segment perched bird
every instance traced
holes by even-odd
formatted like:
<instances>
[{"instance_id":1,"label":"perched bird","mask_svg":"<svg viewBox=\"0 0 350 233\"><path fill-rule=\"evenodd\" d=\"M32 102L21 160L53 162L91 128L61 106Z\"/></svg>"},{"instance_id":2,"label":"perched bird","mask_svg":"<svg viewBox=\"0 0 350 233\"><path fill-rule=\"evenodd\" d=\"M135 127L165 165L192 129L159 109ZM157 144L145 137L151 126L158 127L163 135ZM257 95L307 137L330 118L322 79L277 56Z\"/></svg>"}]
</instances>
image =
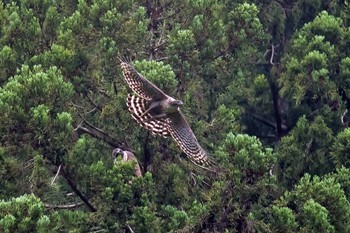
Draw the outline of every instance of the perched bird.
<instances>
[{"instance_id":1,"label":"perched bird","mask_svg":"<svg viewBox=\"0 0 350 233\"><path fill-rule=\"evenodd\" d=\"M209 168L213 165L213 161L209 158L207 153L199 144L188 123L181 112L180 108L183 104L182 102L167 95L160 89L136 71L134 67L127 63L122 62L121 65L126 82L136 95L129 94L127 98L127 106L133 117L140 125L147 129L153 134L163 136L163 137L172 136L177 144L185 153L192 162L204 168Z\"/></svg>"},{"instance_id":2,"label":"perched bird","mask_svg":"<svg viewBox=\"0 0 350 233\"><path fill-rule=\"evenodd\" d=\"M123 162L132 160L136 161L135 170L135 176L139 177L142 176L141 169L139 165L138 161L134 154L128 151L120 149L121 148L117 148L113 150L112 155L116 158L119 154L122 155L122 160Z\"/></svg>"}]
</instances>

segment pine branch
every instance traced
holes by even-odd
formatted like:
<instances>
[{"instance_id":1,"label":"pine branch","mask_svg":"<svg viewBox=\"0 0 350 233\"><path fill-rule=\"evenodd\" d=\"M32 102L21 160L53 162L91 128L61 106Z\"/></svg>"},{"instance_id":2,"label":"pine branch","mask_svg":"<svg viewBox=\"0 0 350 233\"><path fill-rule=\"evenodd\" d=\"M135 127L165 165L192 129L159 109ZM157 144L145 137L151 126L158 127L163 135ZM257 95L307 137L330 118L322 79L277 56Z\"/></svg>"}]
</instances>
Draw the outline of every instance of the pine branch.
<instances>
[{"instance_id":1,"label":"pine branch","mask_svg":"<svg viewBox=\"0 0 350 233\"><path fill-rule=\"evenodd\" d=\"M275 123L271 121L265 119L258 115L254 114L253 113L252 118L274 129L278 128L277 127ZM287 126L283 125L281 125L281 129L283 130L287 130L288 128Z\"/></svg>"},{"instance_id":2,"label":"pine branch","mask_svg":"<svg viewBox=\"0 0 350 233\"><path fill-rule=\"evenodd\" d=\"M101 140L106 143L115 148L126 148L122 144L112 137L110 135L97 132L93 130L87 128L80 125L74 130L78 132L78 134L87 134L94 138Z\"/></svg>"},{"instance_id":3,"label":"pine branch","mask_svg":"<svg viewBox=\"0 0 350 233\"><path fill-rule=\"evenodd\" d=\"M90 98L88 94L85 94L86 97L92 105L100 111L102 111L102 107L97 104Z\"/></svg>"},{"instance_id":4,"label":"pine branch","mask_svg":"<svg viewBox=\"0 0 350 233\"><path fill-rule=\"evenodd\" d=\"M64 166L61 170L61 173L63 177L64 177L68 184L71 188L74 193L81 199L90 210L92 212L96 212L97 210L89 201L87 197L78 189L76 183L71 179L70 175L66 170Z\"/></svg>"}]
</instances>

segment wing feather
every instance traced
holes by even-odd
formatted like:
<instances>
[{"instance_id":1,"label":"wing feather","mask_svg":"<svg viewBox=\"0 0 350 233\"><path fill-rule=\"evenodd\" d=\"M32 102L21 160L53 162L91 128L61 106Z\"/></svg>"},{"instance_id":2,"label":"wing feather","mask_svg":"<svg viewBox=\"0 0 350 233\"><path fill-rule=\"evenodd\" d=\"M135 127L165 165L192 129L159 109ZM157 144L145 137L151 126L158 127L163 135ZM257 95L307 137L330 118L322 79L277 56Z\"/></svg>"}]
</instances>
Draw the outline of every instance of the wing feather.
<instances>
[{"instance_id":1,"label":"wing feather","mask_svg":"<svg viewBox=\"0 0 350 233\"><path fill-rule=\"evenodd\" d=\"M138 95L144 99L149 100L156 100L165 99L169 97L161 90L155 85L149 81L139 73L135 70L135 68L127 63L123 62L122 61L121 66L121 67L123 71L124 77L127 83L132 90Z\"/></svg>"},{"instance_id":2,"label":"wing feather","mask_svg":"<svg viewBox=\"0 0 350 233\"><path fill-rule=\"evenodd\" d=\"M161 136L166 137L170 135L169 131L168 130L168 123L165 118L162 118L156 119L149 113L143 114L148 108L150 104L151 101L135 96L129 94L127 100L127 104L128 108L131 113L133 118L143 127L151 131L152 134Z\"/></svg>"},{"instance_id":3,"label":"wing feather","mask_svg":"<svg viewBox=\"0 0 350 233\"><path fill-rule=\"evenodd\" d=\"M208 156L207 152L200 146L194 134L186 120L180 111L178 111L169 115L168 121L169 129L168 127L170 133L178 145L194 163L204 166L210 166L214 163Z\"/></svg>"}]
</instances>

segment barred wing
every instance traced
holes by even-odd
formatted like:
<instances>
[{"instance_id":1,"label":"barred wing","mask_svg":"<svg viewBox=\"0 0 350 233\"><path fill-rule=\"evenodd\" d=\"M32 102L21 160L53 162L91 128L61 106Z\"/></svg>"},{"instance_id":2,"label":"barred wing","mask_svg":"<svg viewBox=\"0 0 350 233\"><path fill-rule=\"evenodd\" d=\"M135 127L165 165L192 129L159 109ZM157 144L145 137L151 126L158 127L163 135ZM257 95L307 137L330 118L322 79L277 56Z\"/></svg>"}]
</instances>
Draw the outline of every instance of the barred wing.
<instances>
[{"instance_id":1,"label":"barred wing","mask_svg":"<svg viewBox=\"0 0 350 233\"><path fill-rule=\"evenodd\" d=\"M134 96L129 94L127 100L127 104L128 108L131 113L133 118L143 127L149 130L152 134L159 135L165 137L169 136L170 134L168 130L168 123L165 118L155 118L149 113L143 114L148 108L151 102L150 100L147 100L140 97Z\"/></svg>"},{"instance_id":2,"label":"barred wing","mask_svg":"<svg viewBox=\"0 0 350 233\"><path fill-rule=\"evenodd\" d=\"M199 165L208 167L212 165L213 163L208 156L206 152L199 144L194 134L186 120L180 111L170 114L168 120L169 127L169 131L172 136L180 148L184 151L191 161Z\"/></svg>"},{"instance_id":3,"label":"barred wing","mask_svg":"<svg viewBox=\"0 0 350 233\"><path fill-rule=\"evenodd\" d=\"M121 66L125 79L130 88L138 95L143 98L147 100L158 100L168 98L168 97L165 93L135 70L135 68L127 63L123 62L122 61Z\"/></svg>"}]
</instances>

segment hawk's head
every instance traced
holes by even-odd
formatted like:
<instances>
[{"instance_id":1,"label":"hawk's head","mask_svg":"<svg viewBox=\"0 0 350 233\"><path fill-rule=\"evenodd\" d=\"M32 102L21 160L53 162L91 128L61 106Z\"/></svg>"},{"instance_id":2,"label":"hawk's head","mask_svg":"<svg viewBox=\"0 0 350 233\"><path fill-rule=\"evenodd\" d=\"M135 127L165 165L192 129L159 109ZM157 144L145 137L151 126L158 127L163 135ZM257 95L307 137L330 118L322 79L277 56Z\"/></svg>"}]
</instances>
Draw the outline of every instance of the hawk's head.
<instances>
[{"instance_id":1,"label":"hawk's head","mask_svg":"<svg viewBox=\"0 0 350 233\"><path fill-rule=\"evenodd\" d=\"M179 107L183 105L183 102L179 100L173 99L175 100L171 100L169 103L169 105L171 105L173 107Z\"/></svg>"},{"instance_id":2,"label":"hawk's head","mask_svg":"<svg viewBox=\"0 0 350 233\"><path fill-rule=\"evenodd\" d=\"M184 105L183 104L183 102L170 97L167 100L162 103L161 102L162 110L166 113L173 113L180 110L180 106Z\"/></svg>"}]
</instances>

